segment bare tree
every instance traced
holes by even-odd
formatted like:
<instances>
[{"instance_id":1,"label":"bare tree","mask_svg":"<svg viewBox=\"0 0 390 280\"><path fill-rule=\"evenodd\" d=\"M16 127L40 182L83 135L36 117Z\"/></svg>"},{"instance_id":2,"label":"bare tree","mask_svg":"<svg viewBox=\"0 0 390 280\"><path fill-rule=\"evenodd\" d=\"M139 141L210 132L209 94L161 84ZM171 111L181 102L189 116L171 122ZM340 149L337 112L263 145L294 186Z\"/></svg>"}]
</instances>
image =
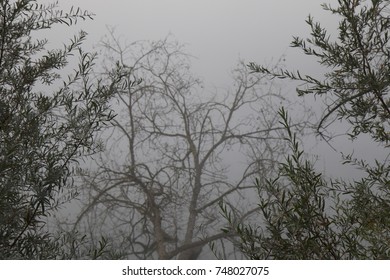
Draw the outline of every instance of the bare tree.
<instances>
[{"instance_id":1,"label":"bare tree","mask_svg":"<svg viewBox=\"0 0 390 280\"><path fill-rule=\"evenodd\" d=\"M182 46L167 39L154 42L140 42L124 45L111 33L110 37L102 43L106 52L106 68L110 68L114 63L128 79L128 87L117 94L115 104L118 115L112 122L112 126L101 135L108 149L96 159L91 171L85 173L83 189L88 201L84 206L74 227L88 227L92 239L96 233L108 232L112 241L123 251L125 257L143 259L157 258L162 259L197 259L205 245L212 241L222 242L229 237L220 230L223 225L217 203L222 200L234 207L241 218L248 217L256 208L256 204L250 198L255 192L253 179L261 173L265 176L274 170L274 165L285 149L277 112L280 104L286 101L261 74L250 74L243 62L239 63L232 76L234 83L231 88L222 93L205 91L201 82L190 71L190 56L185 53ZM241 176L232 176L233 171ZM232 168L239 168L243 169L239 172Z\"/></svg>"}]
</instances>

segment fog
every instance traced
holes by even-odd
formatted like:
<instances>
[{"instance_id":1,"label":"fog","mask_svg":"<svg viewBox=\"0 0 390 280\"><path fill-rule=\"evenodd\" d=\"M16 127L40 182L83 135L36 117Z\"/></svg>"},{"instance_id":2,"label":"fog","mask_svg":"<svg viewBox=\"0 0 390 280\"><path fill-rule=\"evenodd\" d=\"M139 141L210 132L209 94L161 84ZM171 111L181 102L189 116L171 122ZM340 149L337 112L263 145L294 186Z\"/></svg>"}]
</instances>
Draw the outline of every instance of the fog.
<instances>
[{"instance_id":1,"label":"fog","mask_svg":"<svg viewBox=\"0 0 390 280\"><path fill-rule=\"evenodd\" d=\"M113 0L109 1L95 0L63 0L58 2L60 8L66 11L72 6L95 13L94 20L81 21L70 29L64 26L57 29L48 35L50 41L57 42L65 41L81 28L89 34L85 47L100 52L99 41L112 29L121 41L129 43L144 40L159 40L168 36L186 45L186 51L194 57L192 61L192 71L203 80L206 90L227 89L232 85L230 74L240 59L247 63L252 62L274 66L282 57L281 63L288 69L298 69L303 73L321 77L326 69L321 69L316 61L303 55L300 51L289 47L293 36L307 37L311 34L305 20L310 14L331 32L336 30L338 19L322 9L321 1L303 0L267 0L215 0L211 1L201 0L169 0L163 1L141 0ZM357 157L377 158L381 153L363 138L351 146L345 135L335 138L329 145L314 135L302 139L308 156L315 160L318 169L329 177L357 178L360 172L339 165L341 151L346 154L354 152ZM297 99L295 89L297 85L284 81L277 81L283 94L292 99ZM305 101L307 106L315 112L320 113L322 106L321 100L308 97ZM334 123L335 131L344 132L345 125ZM337 0L332 0L325 3L336 4Z\"/></svg>"},{"instance_id":2,"label":"fog","mask_svg":"<svg viewBox=\"0 0 390 280\"><path fill-rule=\"evenodd\" d=\"M95 13L95 20L77 24L76 29L82 28L89 33L89 42L92 46L107 33L107 26L115 28L118 35L129 42L140 40L159 40L171 33L178 41L187 45L188 52L197 58L193 66L195 72L203 77L209 83L217 86L226 84L230 70L236 64L238 57L246 61L269 62L279 59L281 55L286 55L286 64L314 71L316 63L302 60L303 56L296 50L290 50L289 45L293 36L307 36L309 32L305 20L309 14L313 16L332 30L337 26L337 19L321 9L321 1L300 0L296 1L281 0L271 1L260 1L256 0L242 1L223 0L209 1L182 1L178 0L158 1L144 0L134 1L114 0L109 2L98 0L67 0L58 2L66 11L71 5ZM338 1L327 1L334 4Z\"/></svg>"}]
</instances>

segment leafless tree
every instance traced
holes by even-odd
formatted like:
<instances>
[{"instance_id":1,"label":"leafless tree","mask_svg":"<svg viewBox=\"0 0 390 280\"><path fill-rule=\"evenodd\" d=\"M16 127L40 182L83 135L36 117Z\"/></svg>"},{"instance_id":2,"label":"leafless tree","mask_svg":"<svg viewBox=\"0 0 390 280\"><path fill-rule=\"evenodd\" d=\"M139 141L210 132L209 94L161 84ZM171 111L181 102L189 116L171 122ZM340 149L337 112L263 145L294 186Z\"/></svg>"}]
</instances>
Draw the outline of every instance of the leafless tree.
<instances>
[{"instance_id":1,"label":"leafless tree","mask_svg":"<svg viewBox=\"0 0 390 280\"><path fill-rule=\"evenodd\" d=\"M285 149L281 126L278 122L277 109L286 101L276 89L262 75L249 73L244 63L240 62L232 73L233 85L221 93L217 89L213 92L204 90L201 81L190 72L191 58L180 44L167 39L153 42L139 42L123 45L118 38L111 34L102 44L106 53L107 74L111 62L119 67L128 80L128 87L118 93L114 105L118 114L112 122L112 126L101 135L107 149L98 157L90 171L84 174L83 192L86 197L86 202L75 224L76 229L85 226L91 231L91 239L97 233L105 232L127 258L148 259L196 259L209 242L221 242L228 237L219 230L223 225L218 205L221 200L233 206L243 219L256 210L256 204L250 198L256 193L254 179L261 174L264 179L274 170L274 165Z\"/></svg>"}]
</instances>

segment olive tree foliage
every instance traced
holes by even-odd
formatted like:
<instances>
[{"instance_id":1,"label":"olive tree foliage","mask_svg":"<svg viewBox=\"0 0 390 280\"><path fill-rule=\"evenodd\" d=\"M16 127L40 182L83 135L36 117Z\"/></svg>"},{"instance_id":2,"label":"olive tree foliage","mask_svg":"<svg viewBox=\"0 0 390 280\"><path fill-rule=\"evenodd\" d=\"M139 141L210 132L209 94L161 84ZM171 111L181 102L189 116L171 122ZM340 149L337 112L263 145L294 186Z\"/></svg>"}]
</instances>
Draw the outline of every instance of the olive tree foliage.
<instances>
[{"instance_id":1,"label":"olive tree foliage","mask_svg":"<svg viewBox=\"0 0 390 280\"><path fill-rule=\"evenodd\" d=\"M390 19L389 1L374 0L370 1L348 0L339 0L336 8L323 4L324 9L338 16L340 20L337 37L333 38L322 25L309 17L306 21L312 31L309 39L294 38L291 45L300 49L307 55L315 57L320 65L328 70L323 79L283 69L275 70L253 63L248 66L253 72L266 74L273 78L287 78L304 83L297 91L299 95L313 94L323 98L328 102L328 106L317 126L317 130L323 137L327 137L332 123L336 118L345 121L351 126L346 133L352 141L363 134L370 136L373 144L377 144L383 151L383 158L371 162L355 158L351 155L343 155L342 162L354 166L362 171L362 177L351 182L340 179L336 180L326 180L324 175L315 171L313 164L305 159L291 127L285 109L280 111L281 122L286 127L287 135L286 140L290 145L291 154L280 164L279 175L274 179L269 179L266 184L258 183L260 198L259 226L255 226L238 222L227 206L222 204L223 213L231 224L223 231L239 233L240 238L237 244L249 259L390 259L390 221L389 217L390 203L390 191L388 151L389 141L390 100L388 95L390 83L390 45L389 41Z\"/></svg>"},{"instance_id":2,"label":"olive tree foliage","mask_svg":"<svg viewBox=\"0 0 390 280\"><path fill-rule=\"evenodd\" d=\"M46 219L57 210L61 203L74 197L71 176L81 157L96 152L100 148L94 144L93 134L106 122L110 121L114 115L108 106L108 102L120 80L118 73L112 72L110 78L104 81L95 79L92 71L95 55L82 50L81 46L87 34L82 31L59 49L47 49L48 40L39 38L40 31L47 31L59 24L73 25L79 20L89 19L93 16L88 12L72 8L68 14L58 9L58 4L40 5L36 1L22 0L15 1L1 0L0 5L0 194L0 259L43 259L69 257L66 251L62 250L60 241L44 227ZM69 59L79 59L76 68L65 75Z\"/></svg>"},{"instance_id":3,"label":"olive tree foliage","mask_svg":"<svg viewBox=\"0 0 390 280\"><path fill-rule=\"evenodd\" d=\"M223 248L223 239L230 236L219 231L222 224L218 212L218 201L224 199L246 218L256 206L251 203L254 185L251 178L260 171L268 176L274 169L274 163L281 155L285 146L280 140L278 119L274 104L287 102L271 83L267 85L262 74L250 75L244 64L240 62L232 74L233 86L225 92L206 91L201 81L190 72L191 57L185 51L183 46L169 38L152 42L137 42L126 45L112 33L102 43L108 61L120 66L132 86L119 92L116 96L117 117L112 120L112 127L101 135L106 142L107 151L99 156L88 172L84 172L84 194L88 203L84 206L75 224L75 228L91 232L92 240L97 233L106 232L114 244L114 248L121 248L123 257L142 259L196 259L211 240ZM108 69L113 66L106 64Z\"/></svg>"},{"instance_id":4,"label":"olive tree foliage","mask_svg":"<svg viewBox=\"0 0 390 280\"><path fill-rule=\"evenodd\" d=\"M301 148L296 133L294 133L289 125L289 118L287 113L283 108L279 111L280 123L286 127L286 140L291 150L291 154L286 157L285 161L280 163L278 175L264 182L256 181L259 197L258 226L249 225L241 222L237 218L225 204L220 204L224 218L229 222L229 226L222 229L224 233L237 233L238 237L233 243L250 259L336 259L340 258L339 246L340 242L335 224L337 219L329 210L330 206L328 200L330 192L325 181L320 173L316 172L312 163L304 158L304 152Z\"/></svg>"}]
</instances>

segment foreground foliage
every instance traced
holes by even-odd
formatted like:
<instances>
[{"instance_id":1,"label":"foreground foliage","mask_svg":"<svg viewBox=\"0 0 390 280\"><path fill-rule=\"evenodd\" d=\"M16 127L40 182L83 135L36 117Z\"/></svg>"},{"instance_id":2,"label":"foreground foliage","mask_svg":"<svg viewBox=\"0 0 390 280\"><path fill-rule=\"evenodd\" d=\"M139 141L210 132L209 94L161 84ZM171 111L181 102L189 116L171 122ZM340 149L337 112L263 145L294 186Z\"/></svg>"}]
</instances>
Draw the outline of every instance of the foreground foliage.
<instances>
[{"instance_id":1,"label":"foreground foliage","mask_svg":"<svg viewBox=\"0 0 390 280\"><path fill-rule=\"evenodd\" d=\"M114 117L107 104L120 80L119 76L114 73L105 81L94 79L92 70L95 58L94 54L84 52L81 47L86 36L85 32L81 32L61 48L47 50L47 39L39 39L39 31L47 30L58 24L72 25L78 20L90 19L92 14L74 8L67 14L57 8L57 4L43 5L27 0L12 1L2 0L0 4L0 192L0 259L43 259L60 257L60 240L54 238L44 227L46 218L54 213L61 202L60 193L66 201L73 198L71 175L81 156L95 152L99 147L94 144L93 133ZM64 73L69 61L75 58L79 59L77 68L66 77Z\"/></svg>"},{"instance_id":2,"label":"foreground foliage","mask_svg":"<svg viewBox=\"0 0 390 280\"><path fill-rule=\"evenodd\" d=\"M383 150L384 159L377 159L371 164L365 160L356 159L351 155L344 156L342 160L344 164L350 164L362 170L362 179L349 182L342 180L326 180L324 175L316 172L312 163L303 158L303 152L289 124L286 112L282 109L279 114L287 132L286 141L290 144L291 154L280 166L279 176L274 179L258 183L260 201L259 226L254 226L238 223L237 219L225 205L221 205L224 214L231 225L223 231L238 233L241 239L236 243L249 259L389 259L390 221L388 214L390 209L390 192L388 152L390 111L389 106L390 66L389 37L388 33L390 29L389 1L374 0L370 1L339 0L336 9L324 4L323 8L341 17L336 41L332 41L325 28L310 17L306 20L311 29L311 38L305 40L295 37L291 46L299 48L307 55L317 58L318 63L329 70L322 79L283 69L275 71L254 63L248 66L253 71L267 74L273 78L286 78L304 83L297 90L299 95L313 94L326 98L328 106L317 126L317 130L322 137L329 141L329 127L335 119L345 120L350 126L349 134L351 141L363 134L371 136L372 142L378 143Z\"/></svg>"}]
</instances>

